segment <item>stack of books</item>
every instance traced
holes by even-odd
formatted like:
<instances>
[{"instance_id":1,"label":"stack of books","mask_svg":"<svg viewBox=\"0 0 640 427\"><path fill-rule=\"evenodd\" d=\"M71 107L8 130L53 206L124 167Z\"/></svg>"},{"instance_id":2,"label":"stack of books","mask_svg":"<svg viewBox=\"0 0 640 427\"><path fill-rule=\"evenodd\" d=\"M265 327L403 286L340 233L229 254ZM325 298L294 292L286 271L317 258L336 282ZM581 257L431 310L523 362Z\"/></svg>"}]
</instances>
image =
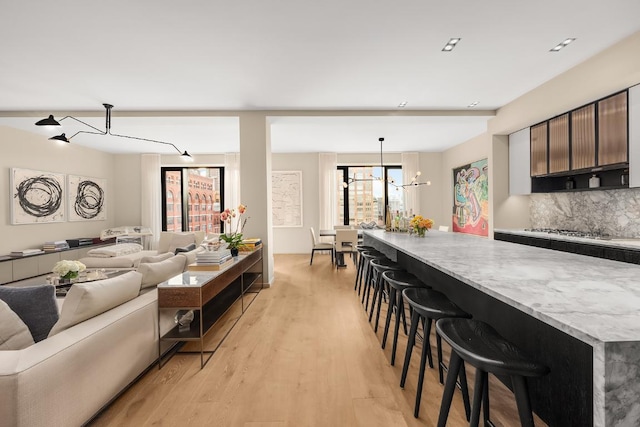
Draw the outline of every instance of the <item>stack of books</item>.
<instances>
[{"instance_id":1,"label":"stack of books","mask_svg":"<svg viewBox=\"0 0 640 427\"><path fill-rule=\"evenodd\" d=\"M49 241L45 242L42 249L46 252L51 252L60 251L65 249L69 249L69 245L67 241L66 240L63 240L59 241Z\"/></svg>"},{"instance_id":2,"label":"stack of books","mask_svg":"<svg viewBox=\"0 0 640 427\"><path fill-rule=\"evenodd\" d=\"M219 270L233 263L233 259L229 249L222 249L215 251L209 251L201 252L196 255L196 263L189 265L189 270Z\"/></svg>"},{"instance_id":3,"label":"stack of books","mask_svg":"<svg viewBox=\"0 0 640 427\"><path fill-rule=\"evenodd\" d=\"M250 252L254 251L262 246L262 243L260 238L250 238L242 240L242 244L241 251Z\"/></svg>"},{"instance_id":4,"label":"stack of books","mask_svg":"<svg viewBox=\"0 0 640 427\"><path fill-rule=\"evenodd\" d=\"M11 257L22 257L34 255L39 254L43 254L44 252L43 250L39 249L27 249L23 250L17 251L12 251L10 254Z\"/></svg>"}]
</instances>

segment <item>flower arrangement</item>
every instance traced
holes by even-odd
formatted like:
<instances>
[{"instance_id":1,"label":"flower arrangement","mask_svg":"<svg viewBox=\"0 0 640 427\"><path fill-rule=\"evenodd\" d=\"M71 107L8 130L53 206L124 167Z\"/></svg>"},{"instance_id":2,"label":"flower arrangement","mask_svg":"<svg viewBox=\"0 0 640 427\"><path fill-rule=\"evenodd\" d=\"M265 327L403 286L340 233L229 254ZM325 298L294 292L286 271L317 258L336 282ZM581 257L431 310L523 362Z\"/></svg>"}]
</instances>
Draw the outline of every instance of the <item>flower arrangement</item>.
<instances>
[{"instance_id":1,"label":"flower arrangement","mask_svg":"<svg viewBox=\"0 0 640 427\"><path fill-rule=\"evenodd\" d=\"M78 277L79 273L85 270L86 266L82 263L78 261L68 260L63 260L57 262L54 266L52 272L59 275L63 279L73 279Z\"/></svg>"},{"instance_id":2,"label":"flower arrangement","mask_svg":"<svg viewBox=\"0 0 640 427\"><path fill-rule=\"evenodd\" d=\"M237 208L237 214L235 209L225 209L221 214L221 219L225 224L225 234L220 235L220 239L226 242L229 249L234 250L238 250L242 245L243 236L242 231L248 218L243 221L242 216L246 211L246 205L240 204ZM232 226L232 220L237 217L237 221L235 231L231 232Z\"/></svg>"},{"instance_id":3,"label":"flower arrangement","mask_svg":"<svg viewBox=\"0 0 640 427\"><path fill-rule=\"evenodd\" d=\"M433 224L433 221L420 215L416 215L416 216L412 218L410 222L410 226L420 237L424 237L426 231L432 228Z\"/></svg>"}]
</instances>

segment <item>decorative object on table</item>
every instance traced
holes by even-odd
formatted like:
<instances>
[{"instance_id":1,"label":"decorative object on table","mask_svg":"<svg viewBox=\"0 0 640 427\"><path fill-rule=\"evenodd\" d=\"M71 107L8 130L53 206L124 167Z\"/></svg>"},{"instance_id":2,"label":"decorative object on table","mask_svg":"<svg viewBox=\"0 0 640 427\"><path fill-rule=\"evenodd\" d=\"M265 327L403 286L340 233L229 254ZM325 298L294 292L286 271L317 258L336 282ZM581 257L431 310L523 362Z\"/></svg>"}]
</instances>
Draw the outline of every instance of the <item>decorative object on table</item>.
<instances>
[{"instance_id":1,"label":"decorative object on table","mask_svg":"<svg viewBox=\"0 0 640 427\"><path fill-rule=\"evenodd\" d=\"M589 180L589 188L599 188L600 186L600 178L595 174L593 174L591 178Z\"/></svg>"},{"instance_id":2,"label":"decorative object on table","mask_svg":"<svg viewBox=\"0 0 640 427\"><path fill-rule=\"evenodd\" d=\"M191 322L194 320L194 314L193 310L180 310L176 312L174 320L178 327L179 332L189 331Z\"/></svg>"},{"instance_id":3,"label":"decorative object on table","mask_svg":"<svg viewBox=\"0 0 640 427\"><path fill-rule=\"evenodd\" d=\"M483 159L472 163L453 169L454 195L454 203L452 219L453 226L451 231L478 235L488 237L489 212L488 189L488 159Z\"/></svg>"},{"instance_id":4,"label":"decorative object on table","mask_svg":"<svg viewBox=\"0 0 640 427\"><path fill-rule=\"evenodd\" d=\"M302 183L302 171L272 171L272 221L273 227L302 227L303 210Z\"/></svg>"},{"instance_id":5,"label":"decorative object on table","mask_svg":"<svg viewBox=\"0 0 640 427\"><path fill-rule=\"evenodd\" d=\"M69 206L68 221L75 221L107 220L106 209L106 179L88 177L73 175L67 175L68 195Z\"/></svg>"},{"instance_id":6,"label":"decorative object on table","mask_svg":"<svg viewBox=\"0 0 640 427\"><path fill-rule=\"evenodd\" d=\"M227 243L227 247L231 252L232 256L237 256L239 249L242 245L243 236L242 231L248 219L249 218L242 219L242 215L246 212L246 205L240 204L237 208L237 213L235 209L225 209L221 214L221 219L225 225L225 233L220 235L220 239ZM232 223L235 222L235 231L230 231L234 228Z\"/></svg>"},{"instance_id":7,"label":"decorative object on table","mask_svg":"<svg viewBox=\"0 0 640 427\"><path fill-rule=\"evenodd\" d=\"M417 235L424 238L426 232L433 227L433 221L420 215L416 215L416 216L412 218L410 222L410 226Z\"/></svg>"},{"instance_id":8,"label":"decorative object on table","mask_svg":"<svg viewBox=\"0 0 640 427\"><path fill-rule=\"evenodd\" d=\"M243 239L242 244L239 250L243 252L252 252L262 247L262 242L260 238L245 238L247 239Z\"/></svg>"},{"instance_id":9,"label":"decorative object on table","mask_svg":"<svg viewBox=\"0 0 640 427\"><path fill-rule=\"evenodd\" d=\"M28 224L62 222L66 221L65 188L65 175L59 173L39 171L17 168L12 168L10 177L11 215L11 224Z\"/></svg>"},{"instance_id":10,"label":"decorative object on table","mask_svg":"<svg viewBox=\"0 0 640 427\"><path fill-rule=\"evenodd\" d=\"M60 276L61 280L65 281L69 281L78 277L80 272L84 271L87 268L84 264L78 261L70 260L63 260L57 262L53 268L52 272Z\"/></svg>"}]
</instances>

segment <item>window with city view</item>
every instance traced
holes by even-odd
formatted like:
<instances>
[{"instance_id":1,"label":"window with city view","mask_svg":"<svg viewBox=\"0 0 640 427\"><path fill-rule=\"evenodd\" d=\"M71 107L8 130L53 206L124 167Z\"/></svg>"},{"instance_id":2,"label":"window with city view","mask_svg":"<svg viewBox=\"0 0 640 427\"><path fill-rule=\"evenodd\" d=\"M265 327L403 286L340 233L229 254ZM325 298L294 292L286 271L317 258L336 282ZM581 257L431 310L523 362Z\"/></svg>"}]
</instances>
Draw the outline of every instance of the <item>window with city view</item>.
<instances>
[{"instance_id":1,"label":"window with city view","mask_svg":"<svg viewBox=\"0 0 640 427\"><path fill-rule=\"evenodd\" d=\"M162 168L163 214L163 231L204 231L208 233L221 233L220 214L223 208L224 168L220 167L176 168Z\"/></svg>"},{"instance_id":2,"label":"window with city view","mask_svg":"<svg viewBox=\"0 0 640 427\"><path fill-rule=\"evenodd\" d=\"M339 166L337 172L338 197L337 210L338 224L351 225L356 226L363 222L370 222L374 221L381 225L385 223L385 214L384 209L386 201L392 212L404 212L404 191L388 183L391 178L398 186L403 184L402 171L401 166L386 166L382 167L364 166ZM346 189L342 182L347 182L350 178L355 179Z\"/></svg>"}]
</instances>

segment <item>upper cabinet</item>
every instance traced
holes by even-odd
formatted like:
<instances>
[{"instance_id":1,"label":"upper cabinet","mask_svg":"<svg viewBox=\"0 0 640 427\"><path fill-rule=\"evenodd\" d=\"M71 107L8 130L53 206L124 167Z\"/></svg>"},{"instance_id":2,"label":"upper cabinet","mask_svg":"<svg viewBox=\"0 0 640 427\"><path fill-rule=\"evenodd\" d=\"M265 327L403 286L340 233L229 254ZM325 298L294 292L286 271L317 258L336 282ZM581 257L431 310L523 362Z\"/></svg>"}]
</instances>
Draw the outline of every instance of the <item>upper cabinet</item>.
<instances>
[{"instance_id":1,"label":"upper cabinet","mask_svg":"<svg viewBox=\"0 0 640 427\"><path fill-rule=\"evenodd\" d=\"M540 192L582 190L590 188L589 180L595 173L600 179L600 187L620 188L629 186L629 156L628 152L629 138L629 91L625 90L545 121L531 127L530 137L532 192Z\"/></svg>"},{"instance_id":2,"label":"upper cabinet","mask_svg":"<svg viewBox=\"0 0 640 427\"><path fill-rule=\"evenodd\" d=\"M596 166L596 127L595 104L590 104L571 112L571 126L572 170L578 170L588 168L592 168Z\"/></svg>"},{"instance_id":3,"label":"upper cabinet","mask_svg":"<svg viewBox=\"0 0 640 427\"><path fill-rule=\"evenodd\" d=\"M550 174L569 171L570 167L570 153L569 122L569 114L567 113L549 120L549 172Z\"/></svg>"},{"instance_id":4,"label":"upper cabinet","mask_svg":"<svg viewBox=\"0 0 640 427\"><path fill-rule=\"evenodd\" d=\"M628 136L628 130L627 123L628 118L627 99L627 91L609 97L598 102L598 165L608 165L628 162L628 152L627 148Z\"/></svg>"},{"instance_id":5,"label":"upper cabinet","mask_svg":"<svg viewBox=\"0 0 640 427\"><path fill-rule=\"evenodd\" d=\"M547 153L547 132L548 126L546 121L530 128L531 172L531 176L542 176L548 174Z\"/></svg>"},{"instance_id":6,"label":"upper cabinet","mask_svg":"<svg viewBox=\"0 0 640 427\"><path fill-rule=\"evenodd\" d=\"M629 187L640 187L640 85L635 86L630 88L628 101L629 107Z\"/></svg>"}]
</instances>

